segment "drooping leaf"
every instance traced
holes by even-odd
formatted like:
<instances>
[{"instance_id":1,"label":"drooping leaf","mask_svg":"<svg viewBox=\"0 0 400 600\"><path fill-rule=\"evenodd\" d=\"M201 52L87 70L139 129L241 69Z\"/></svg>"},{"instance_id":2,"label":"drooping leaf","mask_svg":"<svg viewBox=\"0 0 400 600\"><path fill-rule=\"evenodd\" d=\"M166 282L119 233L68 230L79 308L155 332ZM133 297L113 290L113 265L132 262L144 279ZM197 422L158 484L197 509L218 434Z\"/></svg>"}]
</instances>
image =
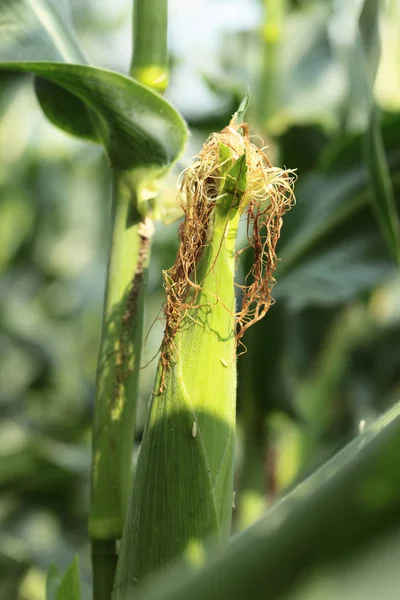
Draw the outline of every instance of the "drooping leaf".
<instances>
[{"instance_id":1,"label":"drooping leaf","mask_svg":"<svg viewBox=\"0 0 400 600\"><path fill-rule=\"evenodd\" d=\"M96 129L105 147L113 166L119 169L145 168L151 166L157 167L161 170L171 165L181 153L187 134L185 125L182 119L172 106L158 95L128 77L103 69L88 66L46 62L34 63L16 63L10 62L0 64L0 68L30 72L45 77L85 102L96 117Z\"/></svg>"},{"instance_id":2,"label":"drooping leaf","mask_svg":"<svg viewBox=\"0 0 400 600\"><path fill-rule=\"evenodd\" d=\"M30 72L40 78L36 85L38 99L47 117L55 124L70 133L103 143L114 167L126 169L154 166L159 169L170 165L181 153L187 134L183 120L171 105L159 96L130 78L106 70L88 66L73 32L68 2L64 0L59 3L54 0L38 0L32 3L25 0L0 0L0 68L9 70Z\"/></svg>"},{"instance_id":3,"label":"drooping leaf","mask_svg":"<svg viewBox=\"0 0 400 600\"><path fill-rule=\"evenodd\" d=\"M32 2L25 0L0 0L0 61L49 61L88 64L74 32L69 0L39 0ZM46 80L36 78L35 87L38 100L48 119L55 125L76 136L98 141L98 137L90 116L90 111L82 100Z\"/></svg>"},{"instance_id":4,"label":"drooping leaf","mask_svg":"<svg viewBox=\"0 0 400 600\"><path fill-rule=\"evenodd\" d=\"M76 136L96 142L100 142L98 134L94 125L94 121L95 117L89 106L78 97L70 93L65 89L42 77L35 77L34 83L36 96L42 110L45 115L53 124L66 132Z\"/></svg>"}]
</instances>

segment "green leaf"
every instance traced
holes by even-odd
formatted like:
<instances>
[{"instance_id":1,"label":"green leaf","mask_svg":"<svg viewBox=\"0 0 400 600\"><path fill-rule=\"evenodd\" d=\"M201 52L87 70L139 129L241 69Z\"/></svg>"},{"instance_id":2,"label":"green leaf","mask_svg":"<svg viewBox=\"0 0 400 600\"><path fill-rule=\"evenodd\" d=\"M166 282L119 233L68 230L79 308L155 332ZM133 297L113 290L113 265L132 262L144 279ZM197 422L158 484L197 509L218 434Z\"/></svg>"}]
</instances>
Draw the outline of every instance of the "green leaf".
<instances>
[{"instance_id":1,"label":"green leaf","mask_svg":"<svg viewBox=\"0 0 400 600\"><path fill-rule=\"evenodd\" d=\"M87 61L74 33L69 0L36 0L32 2L25 0L0 0L0 26L2 34L0 38L0 58L1 62L14 61L48 61L87 64ZM92 116L84 102L65 90L46 80L35 78L35 88L38 99L44 113L51 122L67 132L76 136L98 141L98 136L91 120Z\"/></svg>"},{"instance_id":2,"label":"green leaf","mask_svg":"<svg viewBox=\"0 0 400 600\"><path fill-rule=\"evenodd\" d=\"M46 600L80 600L81 596L80 588L79 569L78 560L76 557L63 576L60 575L58 568L54 565L50 566L47 577L46 592Z\"/></svg>"},{"instance_id":3,"label":"green leaf","mask_svg":"<svg viewBox=\"0 0 400 600\"><path fill-rule=\"evenodd\" d=\"M245 153L236 160L232 166L228 166L228 170L223 178L221 182L221 198L217 204L219 214L224 218L230 212L230 218L234 217L236 213L233 209L238 209L242 198L246 190L247 180L247 170L246 155Z\"/></svg>"},{"instance_id":4,"label":"green leaf","mask_svg":"<svg viewBox=\"0 0 400 600\"><path fill-rule=\"evenodd\" d=\"M400 226L398 216L396 212L394 193L385 154L376 105L374 100L373 89L380 56L380 43L378 26L380 4L379 0L365 0L359 21L359 29L361 44L361 62L364 72L364 86L369 108L369 121L365 141L365 151L369 174L373 190L372 205L379 225L389 250L400 266Z\"/></svg>"},{"instance_id":5,"label":"green leaf","mask_svg":"<svg viewBox=\"0 0 400 600\"><path fill-rule=\"evenodd\" d=\"M235 538L226 551L215 556L201 569L193 573L176 569L166 576L151 584L135 595L138 600L179 600L189 598L193 600L237 600L247 597L257 600L286 598L302 584L303 579L337 563L347 566L352 557L356 558L365 548L379 549L380 540L389 532L398 537L400 530L400 482L398 476L398 457L400 450L400 404L398 403L314 474L297 487L271 509L252 527Z\"/></svg>"},{"instance_id":6,"label":"green leaf","mask_svg":"<svg viewBox=\"0 0 400 600\"><path fill-rule=\"evenodd\" d=\"M359 20L359 30L362 46L363 53L365 74L368 85L369 98L373 101L373 84L376 76L380 58L381 48L379 33L379 18L380 0L365 0L363 4Z\"/></svg>"},{"instance_id":7,"label":"green leaf","mask_svg":"<svg viewBox=\"0 0 400 600\"><path fill-rule=\"evenodd\" d=\"M51 123L66 132L76 136L96 142L101 142L93 123L94 117L93 113L85 103L76 96L50 81L40 77L36 77L34 82L36 95L42 110Z\"/></svg>"},{"instance_id":8,"label":"green leaf","mask_svg":"<svg viewBox=\"0 0 400 600\"><path fill-rule=\"evenodd\" d=\"M175 161L182 151L187 135L185 124L180 116L170 104L159 96L130 78L110 71L89 66L85 64L63 64L67 62L82 63L86 62L73 33L68 3L64 1L59 3L54 0L16 1L0 0L0 26L2 33L0 40L0 68L9 70L30 72L41 78L36 84L38 99L47 117L55 124L69 133L103 143L114 167L121 169L153 167L161 171Z\"/></svg>"},{"instance_id":9,"label":"green leaf","mask_svg":"<svg viewBox=\"0 0 400 600\"><path fill-rule=\"evenodd\" d=\"M372 203L377 220L389 250L391 254L400 266L400 225L395 202L393 187L383 145L382 136L378 120L377 110L374 106L371 111L370 120L365 141L365 149L366 159L369 170L369 174L373 191Z\"/></svg>"},{"instance_id":10,"label":"green leaf","mask_svg":"<svg viewBox=\"0 0 400 600\"><path fill-rule=\"evenodd\" d=\"M366 167L362 157L362 134L353 134L329 145L320 160L320 167L306 176L300 177L296 189L297 207L285 216L285 226L282 230L278 248L279 262L276 274L277 282L273 296L289 298L292 306L334 305L352 299L362 292L373 287L391 274L395 265L387 250L370 207L372 192ZM382 130L387 152L387 158L395 190L400 188L400 154L398 148L398 137L400 133L400 118L397 116L385 119ZM356 275L356 266L362 270Z\"/></svg>"},{"instance_id":11,"label":"green leaf","mask_svg":"<svg viewBox=\"0 0 400 600\"><path fill-rule=\"evenodd\" d=\"M400 551L400 540L398 535L389 533L383 536L379 544L365 549L347 561L345 565L339 561L337 565L332 565L320 573L319 577L307 576L305 581L298 591L289 596L290 600L338 600L338 598L346 598L346 600L375 600L378 595L388 600L398 600L399 588L398 558Z\"/></svg>"},{"instance_id":12,"label":"green leaf","mask_svg":"<svg viewBox=\"0 0 400 600\"><path fill-rule=\"evenodd\" d=\"M362 292L374 288L394 274L394 264L381 255L380 241L373 231L359 231L355 230L353 236L348 236L342 240L338 240L331 246L316 253L307 258L296 268L286 273L278 282L274 291L275 300L285 299L289 307L295 310L301 310L310 306L333 306L350 301Z\"/></svg>"},{"instance_id":13,"label":"green leaf","mask_svg":"<svg viewBox=\"0 0 400 600\"><path fill-rule=\"evenodd\" d=\"M153 165L160 172L169 167L178 157L182 151L187 135L186 127L183 120L172 106L158 95L128 77L106 70L88 66L46 62L40 63L22 63L2 63L0 68L30 72L45 77L85 102L96 117L98 131L113 166L119 169L146 168Z\"/></svg>"},{"instance_id":14,"label":"green leaf","mask_svg":"<svg viewBox=\"0 0 400 600\"><path fill-rule=\"evenodd\" d=\"M245 114L248 108L250 102L250 98L249 91L247 91L237 110L234 115L233 114L232 121L236 124L240 124L244 122Z\"/></svg>"}]
</instances>

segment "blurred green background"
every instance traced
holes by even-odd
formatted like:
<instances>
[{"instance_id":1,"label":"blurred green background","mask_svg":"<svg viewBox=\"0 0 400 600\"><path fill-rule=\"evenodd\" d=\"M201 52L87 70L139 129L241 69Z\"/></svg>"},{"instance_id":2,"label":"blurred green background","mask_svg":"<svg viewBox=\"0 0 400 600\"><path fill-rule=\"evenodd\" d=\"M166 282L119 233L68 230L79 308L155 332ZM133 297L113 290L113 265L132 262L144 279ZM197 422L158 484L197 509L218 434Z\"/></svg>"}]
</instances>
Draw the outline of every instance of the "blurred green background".
<instances>
[{"instance_id":1,"label":"blurred green background","mask_svg":"<svg viewBox=\"0 0 400 600\"><path fill-rule=\"evenodd\" d=\"M261 137L274 164L297 169L297 206L286 216L278 251L280 257L273 306L264 321L253 328L244 340L247 351L239 360L237 468L235 530L249 524L284 491L334 453L400 396L400 280L369 205L373 195L362 148L369 117L359 56L355 49L360 0L263 2L259 0L170 0L171 84L166 94L188 121L192 134L185 155L167 182L164 196L174 214L175 178L212 131L225 127L249 86L252 97L248 117L257 144ZM109 222L110 177L107 163L99 148L68 137L47 123L38 107L29 77L0 74L0 265L1 271L0 362L0 599L43 600L46 569L52 561L65 568L78 551L86 590L90 585L87 523L91 425ZM73 0L74 23L83 46L95 65L126 72L130 61L131 0ZM400 184L400 1L388 0L380 24L382 51L374 89L392 183L399 201ZM152 385L163 327L161 316L163 297L161 270L172 265L177 246L177 224L157 224L149 281L137 446Z\"/></svg>"}]
</instances>

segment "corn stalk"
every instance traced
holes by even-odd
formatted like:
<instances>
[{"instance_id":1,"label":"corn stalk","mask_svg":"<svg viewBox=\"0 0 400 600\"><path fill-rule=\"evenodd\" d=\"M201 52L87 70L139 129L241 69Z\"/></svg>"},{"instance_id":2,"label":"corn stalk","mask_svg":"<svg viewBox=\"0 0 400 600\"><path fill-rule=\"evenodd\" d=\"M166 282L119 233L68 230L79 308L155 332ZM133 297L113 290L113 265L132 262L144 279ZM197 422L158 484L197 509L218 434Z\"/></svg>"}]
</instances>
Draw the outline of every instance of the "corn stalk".
<instances>
[{"instance_id":1,"label":"corn stalk","mask_svg":"<svg viewBox=\"0 0 400 600\"><path fill-rule=\"evenodd\" d=\"M148 195L148 189L154 187L150 176L145 185L139 184L140 173L115 171L113 186L112 229L101 339L96 384L96 401L92 441L91 507L89 521L89 532L91 539L93 575L93 600L107 600L111 598L117 560L117 543L122 534L131 482L132 446L135 426L142 344L144 303L153 228L152 221L146 214L146 206L142 199ZM130 74L141 82L157 91L164 91L167 81L167 0L135 0L133 17L133 35L134 43Z\"/></svg>"}]
</instances>

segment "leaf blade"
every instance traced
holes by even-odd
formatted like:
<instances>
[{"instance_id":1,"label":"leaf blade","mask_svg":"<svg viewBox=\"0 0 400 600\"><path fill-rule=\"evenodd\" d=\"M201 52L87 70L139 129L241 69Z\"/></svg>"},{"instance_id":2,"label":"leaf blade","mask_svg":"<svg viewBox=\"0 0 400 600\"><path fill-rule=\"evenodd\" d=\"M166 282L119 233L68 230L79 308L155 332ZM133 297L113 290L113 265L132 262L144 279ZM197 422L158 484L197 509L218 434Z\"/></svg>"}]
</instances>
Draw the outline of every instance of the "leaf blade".
<instances>
[{"instance_id":1,"label":"leaf blade","mask_svg":"<svg viewBox=\"0 0 400 600\"><path fill-rule=\"evenodd\" d=\"M160 174L180 157L187 135L187 130L184 121L171 104L154 92L130 78L108 70L82 65L46 62L9 62L0 64L0 68L4 69L30 72L46 78L65 89L82 101L95 113L99 123L98 129L113 167L124 170L147 168L152 165L157 168Z\"/></svg>"},{"instance_id":2,"label":"leaf blade","mask_svg":"<svg viewBox=\"0 0 400 600\"><path fill-rule=\"evenodd\" d=\"M186 126L177 111L166 101L142 85L123 75L89 66L74 34L68 0L33 0L0 0L0 69L32 72L39 79L36 84L39 102L46 116L56 125L71 134L98 142L102 141L114 167L128 169L145 166L169 167L180 155L187 137ZM142 160L146 153L153 158L149 161Z\"/></svg>"},{"instance_id":3,"label":"leaf blade","mask_svg":"<svg viewBox=\"0 0 400 600\"><path fill-rule=\"evenodd\" d=\"M334 564L339 559L345 561L348 556L355 555L364 545L379 539L390 526L395 532L400 532L400 516L397 508L400 497L400 483L397 476L397 457L400 450L400 403L397 403L365 432L359 436L314 474L296 488L262 517L254 526L234 539L225 553L215 556L203 569L191 574L178 569L144 588L136 597L140 600L179 600L189 597L193 600L238 600L244 597L277 599L287 597L288 592L301 581L303 576L318 567Z\"/></svg>"},{"instance_id":4,"label":"leaf blade","mask_svg":"<svg viewBox=\"0 0 400 600\"><path fill-rule=\"evenodd\" d=\"M381 46L379 35L379 12L380 4L379 0L365 0L359 19L359 34L361 50L361 61L364 73L364 86L368 104L369 120L364 142L364 149L370 180L373 190L372 205L377 221L387 245L388 249L395 260L400 266L400 224L396 209L392 183L385 153L381 130L379 124L377 108L374 98L373 89L380 57Z\"/></svg>"}]
</instances>

